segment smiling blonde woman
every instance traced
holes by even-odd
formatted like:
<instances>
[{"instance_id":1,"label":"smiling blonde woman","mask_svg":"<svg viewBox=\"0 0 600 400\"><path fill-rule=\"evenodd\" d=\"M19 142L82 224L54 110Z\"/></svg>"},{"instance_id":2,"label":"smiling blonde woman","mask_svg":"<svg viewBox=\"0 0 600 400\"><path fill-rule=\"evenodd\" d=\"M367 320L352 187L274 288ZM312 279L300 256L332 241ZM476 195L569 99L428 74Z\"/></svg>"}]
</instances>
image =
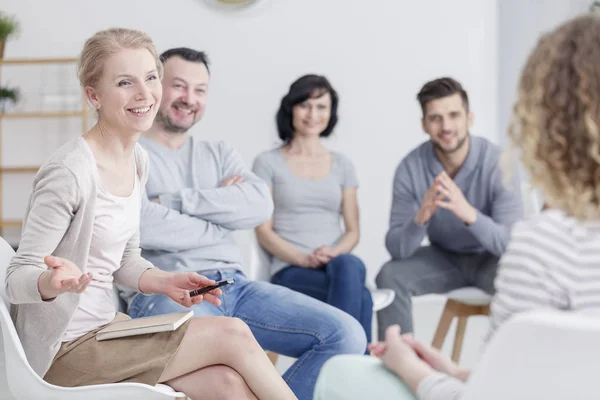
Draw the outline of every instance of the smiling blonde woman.
<instances>
[{"instance_id":1,"label":"smiling blonde woman","mask_svg":"<svg viewBox=\"0 0 600 400\"><path fill-rule=\"evenodd\" d=\"M140 134L151 127L162 97L162 65L150 38L142 32L124 29L110 29L96 34L86 42L80 58L79 77L88 101L98 112L98 122L90 131L66 144L54 154L36 175L18 250L6 273L6 291L12 306L12 315L27 357L34 370L48 382L61 386L78 386L122 382L137 382L152 385L163 382L187 394L192 400L216 398L241 399L296 399L274 368L245 323L238 319L221 317L192 318L174 332L164 332L103 341L96 341L96 332L107 325L130 317L117 312L112 300L113 282L146 294L160 293L183 306L190 307L204 301L219 305L220 288L191 299L189 291L214 284L212 280L193 272L169 273L158 269L141 257L139 244L141 207L151 207L144 188L148 175L148 156L137 143Z\"/></svg>"}]
</instances>

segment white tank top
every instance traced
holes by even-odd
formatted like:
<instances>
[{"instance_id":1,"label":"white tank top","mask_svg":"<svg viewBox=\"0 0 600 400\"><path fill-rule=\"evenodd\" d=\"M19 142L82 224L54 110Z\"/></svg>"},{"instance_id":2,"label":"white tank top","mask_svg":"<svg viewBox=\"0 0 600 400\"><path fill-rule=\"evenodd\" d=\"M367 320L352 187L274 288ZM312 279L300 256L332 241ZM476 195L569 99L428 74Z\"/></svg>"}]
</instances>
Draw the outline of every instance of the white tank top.
<instances>
[{"instance_id":1,"label":"white tank top","mask_svg":"<svg viewBox=\"0 0 600 400\"><path fill-rule=\"evenodd\" d=\"M71 341L95 329L112 321L116 315L116 310L113 298L113 273L119 268L126 244L139 228L141 208L140 187L139 179L136 170L134 187L132 193L126 197L116 196L106 192L97 174L97 193L94 228L88 260L87 270L93 274L92 280L86 289L80 296L80 302L64 335L62 341L66 342Z\"/></svg>"}]
</instances>

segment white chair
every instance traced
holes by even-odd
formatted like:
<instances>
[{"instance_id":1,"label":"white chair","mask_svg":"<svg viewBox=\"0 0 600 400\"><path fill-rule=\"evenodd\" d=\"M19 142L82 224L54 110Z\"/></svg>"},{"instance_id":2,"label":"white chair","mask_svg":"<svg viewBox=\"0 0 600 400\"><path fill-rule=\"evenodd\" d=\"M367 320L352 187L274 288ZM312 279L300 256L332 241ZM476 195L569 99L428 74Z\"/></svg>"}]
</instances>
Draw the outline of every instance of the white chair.
<instances>
[{"instance_id":1,"label":"white chair","mask_svg":"<svg viewBox=\"0 0 600 400\"><path fill-rule=\"evenodd\" d=\"M387 289L369 288L372 297L373 303L373 311L374 313L383 309L389 306L393 301L395 297L395 292L391 289Z\"/></svg>"},{"instance_id":2,"label":"white chair","mask_svg":"<svg viewBox=\"0 0 600 400\"><path fill-rule=\"evenodd\" d=\"M598 375L600 348L598 341L600 334L600 318L555 311L536 311L515 316L505 323L496 333L484 351L479 362L468 382L462 400L530 400L534 399L555 400L573 399L582 400L596 400L599 396L598 384L596 380Z\"/></svg>"},{"instance_id":3,"label":"white chair","mask_svg":"<svg viewBox=\"0 0 600 400\"><path fill-rule=\"evenodd\" d=\"M168 386L159 384L155 387L143 384L133 383L119 383L68 388L52 385L46 382L35 373L28 362L8 310L10 305L4 290L4 285L6 270L15 251L0 237L0 293L3 301L0 302L0 318L4 356L4 361L1 372L5 377L8 384L8 390L3 387L0 391L9 391L18 400L42 399L47 400L111 400L120 398L146 400L158 400L187 399L186 395L180 392L176 392Z\"/></svg>"},{"instance_id":4,"label":"white chair","mask_svg":"<svg viewBox=\"0 0 600 400\"><path fill-rule=\"evenodd\" d=\"M436 398L471 400L595 400L599 398L597 381L600 347L598 340L600 336L600 317L592 318L570 313L540 310L515 316L503 324L488 343L461 394L453 396L449 393L445 398L439 390ZM368 399L387 400L414 399L407 386L394 374L389 372L377 358L352 355L336 356L326 364L320 375L315 398L321 400L337 400Z\"/></svg>"}]
</instances>

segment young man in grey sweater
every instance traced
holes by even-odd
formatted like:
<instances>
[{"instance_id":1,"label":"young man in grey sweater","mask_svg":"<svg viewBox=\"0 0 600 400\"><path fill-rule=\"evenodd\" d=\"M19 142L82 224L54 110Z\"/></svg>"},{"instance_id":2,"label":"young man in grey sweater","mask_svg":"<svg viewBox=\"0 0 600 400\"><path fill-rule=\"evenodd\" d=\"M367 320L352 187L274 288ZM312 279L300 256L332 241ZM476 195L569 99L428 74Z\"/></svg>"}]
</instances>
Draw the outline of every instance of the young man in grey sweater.
<instances>
[{"instance_id":1,"label":"young man in grey sweater","mask_svg":"<svg viewBox=\"0 0 600 400\"><path fill-rule=\"evenodd\" d=\"M498 260L506 248L512 225L523 216L519 182L516 175L508 185L503 181L499 160L501 149L483 138L470 135L469 131L473 122L473 114L469 108L468 95L459 82L451 78L440 78L425 84L417 96L423 112L422 123L423 129L430 139L409 153L397 168L394 180L390 227L386 237L386 246L393 259L383 266L376 279L378 287L392 289L397 293L393 304L378 313L378 331L382 340L388 325L399 324L404 333L413 331L411 297L432 293L443 293L466 286L477 286L492 295ZM430 241L430 246L420 246L426 235Z\"/></svg>"},{"instance_id":2,"label":"young man in grey sweater","mask_svg":"<svg viewBox=\"0 0 600 400\"><path fill-rule=\"evenodd\" d=\"M141 245L144 257L158 267L170 271L196 271L212 279L221 280L233 277L236 282L223 288L222 305L218 307L205 302L193 307L195 316L227 316L240 318L248 325L263 348L299 359L285 374L284 378L299 399L311 399L319 369L331 356L347 353L362 354L366 348L365 334L360 324L349 315L322 302L283 287L264 282L251 281L245 276L241 254L231 233L238 229L251 229L270 218L273 210L272 198L267 185L247 168L237 151L223 143L210 143L197 140L186 133L203 115L209 81L208 62L205 53L185 48L167 50L161 57L164 67L162 102L153 126L139 142L147 150L150 161L149 177L146 187L148 198L163 207L146 207L142 210L141 227ZM129 298L129 314L134 318L185 310L183 306L164 296L135 295Z\"/></svg>"}]
</instances>

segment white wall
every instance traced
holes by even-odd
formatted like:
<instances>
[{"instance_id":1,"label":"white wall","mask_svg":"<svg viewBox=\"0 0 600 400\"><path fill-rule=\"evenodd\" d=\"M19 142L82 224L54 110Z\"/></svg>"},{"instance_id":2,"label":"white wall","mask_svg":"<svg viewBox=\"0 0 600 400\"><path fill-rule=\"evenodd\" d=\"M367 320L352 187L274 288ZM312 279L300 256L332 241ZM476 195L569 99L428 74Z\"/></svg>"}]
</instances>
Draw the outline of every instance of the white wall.
<instances>
[{"instance_id":1,"label":"white wall","mask_svg":"<svg viewBox=\"0 0 600 400\"><path fill-rule=\"evenodd\" d=\"M541 34L553 29L559 24L578 14L588 11L592 0L499 0L498 5L498 76L499 80L498 95L498 115L501 133L500 143L505 143L507 129L510 122L513 104L516 99L516 91L521 70L526 62L528 55L537 42Z\"/></svg>"},{"instance_id":2,"label":"white wall","mask_svg":"<svg viewBox=\"0 0 600 400\"><path fill-rule=\"evenodd\" d=\"M247 14L233 15L219 14L199 0L179 0L170 2L150 0L93 2L76 0L0 0L0 10L17 14L23 26L19 40L8 42L6 57L74 57L79 52L85 39L98 30L111 26L121 26L146 30L155 40L160 50L175 46L188 46L208 51L213 61L213 80L206 117L194 130L194 135L211 140L225 139L235 145L250 164L256 154L275 144L274 114L281 97L295 78L309 72L326 74L341 94L340 123L330 145L353 158L361 183L359 198L361 208L362 240L356 252L367 262L371 279L388 256L383 244L391 199L391 181L396 164L412 148L425 139L419 125L419 109L414 97L424 81L446 74L461 80L469 92L476 118L473 132L502 144L520 69L540 33L576 13L587 10L588 0L437 0L425 1L389 0L270 0L266 7ZM77 133L78 121L44 121L24 122L4 121L2 158L9 165L39 163L63 141ZM31 94L20 107L51 106L49 98L56 94L71 94L77 91L73 70L60 69L42 70L32 68L24 69L26 76L4 68L0 75L3 83L19 84ZM32 179L25 176L7 176L3 187L4 211L12 218L21 217ZM417 333L425 341L430 341L442 304L440 299L428 297L415 302ZM476 318L470 320L462 359L465 365L473 365L488 321ZM6 232L14 238L18 232Z\"/></svg>"},{"instance_id":3,"label":"white wall","mask_svg":"<svg viewBox=\"0 0 600 400\"><path fill-rule=\"evenodd\" d=\"M398 1L380 0L272 0L260 10L238 15L218 13L200 0L156 1L104 1L57 0L50 2L31 0L0 0L0 9L17 15L22 24L22 33L18 39L7 44L6 57L69 57L78 55L85 39L98 30L113 26L143 29L153 37L160 51L175 46L188 46L207 51L212 59L213 78L206 118L193 129L194 135L209 140L227 140L239 149L249 164L258 153L276 144L274 115L281 97L291 82L302 74L312 72L327 75L341 95L340 122L329 145L353 158L359 175L362 237L357 253L367 262L371 278L388 257L384 244L391 200L392 177L399 160L411 149L425 139L420 127L420 112L415 96L424 81L448 74L460 80L469 92L476 118L473 132L497 142L497 14L495 1L467 0ZM28 122L4 122L5 145L2 156L11 164L41 162L61 141L77 132L78 122ZM21 216L31 180L23 176L7 177L4 187L5 213L12 217ZM59 88L69 85L68 94L77 89L74 82L61 75ZM56 84L52 77L45 76L46 87ZM50 131L59 134L60 140L52 141ZM11 83L27 84L13 76ZM39 104L40 99L32 99L25 104ZM35 69L29 72L32 76L40 73ZM42 90L35 88L32 98Z\"/></svg>"}]
</instances>

